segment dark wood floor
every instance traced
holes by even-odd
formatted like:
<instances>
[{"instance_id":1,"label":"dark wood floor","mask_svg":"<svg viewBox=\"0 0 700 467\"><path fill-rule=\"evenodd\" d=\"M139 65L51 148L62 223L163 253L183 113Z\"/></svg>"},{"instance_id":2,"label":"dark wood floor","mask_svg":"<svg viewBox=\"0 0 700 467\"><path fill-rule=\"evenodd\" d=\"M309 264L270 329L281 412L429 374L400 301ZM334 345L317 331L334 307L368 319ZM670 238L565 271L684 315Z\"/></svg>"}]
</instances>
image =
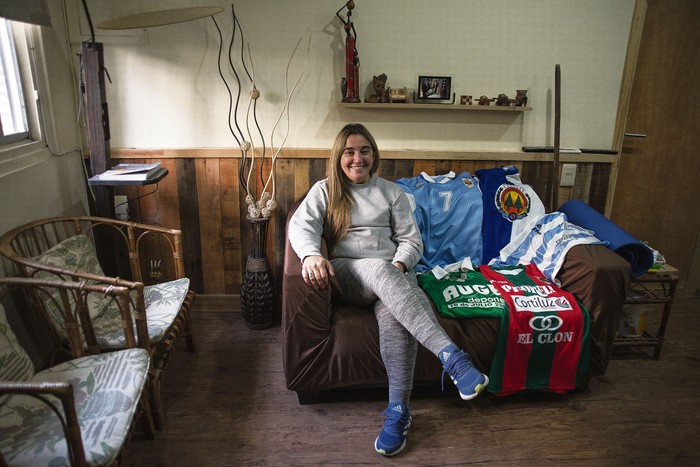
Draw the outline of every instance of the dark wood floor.
<instances>
[{"instance_id":1,"label":"dark wood floor","mask_svg":"<svg viewBox=\"0 0 700 467\"><path fill-rule=\"evenodd\" d=\"M594 378L588 391L578 395L558 396L544 394L501 398L486 395L469 402L461 401L451 389L447 394L433 391L414 396L411 406L414 422L405 451L393 458L384 458L373 451L373 442L382 425L380 413L385 407L385 391L354 393L354 401L339 393L336 400L300 407L294 393L287 390L283 380L279 326L265 330L248 330L239 313L196 313L194 319L199 347L199 358L182 350L176 353L164 377L164 395L168 424L155 440L144 440L137 434L129 444L122 466L172 466L363 465L367 464L402 465L700 465L700 300L681 295L674 304L660 361L638 354L615 357L605 377Z\"/></svg>"}]
</instances>

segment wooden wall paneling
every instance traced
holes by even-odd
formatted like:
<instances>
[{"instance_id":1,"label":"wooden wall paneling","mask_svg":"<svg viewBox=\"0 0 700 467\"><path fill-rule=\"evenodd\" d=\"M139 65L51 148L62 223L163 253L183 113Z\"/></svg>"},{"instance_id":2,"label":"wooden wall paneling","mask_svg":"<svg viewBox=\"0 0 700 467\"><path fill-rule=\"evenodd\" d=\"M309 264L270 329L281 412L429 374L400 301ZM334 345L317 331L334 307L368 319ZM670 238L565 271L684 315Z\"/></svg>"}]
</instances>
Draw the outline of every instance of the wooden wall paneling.
<instances>
[{"instance_id":1,"label":"wooden wall paneling","mask_svg":"<svg viewBox=\"0 0 700 467\"><path fill-rule=\"evenodd\" d=\"M318 181L324 179L327 175L327 171L328 159L311 159L309 162L310 165L309 170L309 187Z\"/></svg>"},{"instance_id":2,"label":"wooden wall paneling","mask_svg":"<svg viewBox=\"0 0 700 467\"><path fill-rule=\"evenodd\" d=\"M221 214L223 271L224 275L222 294L240 294L242 279L242 260L241 239L242 233L240 227L241 223L240 188L238 177L238 170L240 163L239 159L223 158L219 160L219 169L221 196Z\"/></svg>"},{"instance_id":3,"label":"wooden wall paneling","mask_svg":"<svg viewBox=\"0 0 700 467\"><path fill-rule=\"evenodd\" d=\"M397 160L391 160L381 159L377 173L379 176L388 180L395 181L407 175L401 175L408 173L407 177L410 177L412 173L412 164L406 166L405 161Z\"/></svg>"},{"instance_id":4,"label":"wooden wall paneling","mask_svg":"<svg viewBox=\"0 0 700 467\"><path fill-rule=\"evenodd\" d=\"M288 163L287 170L291 171L293 178L292 182L293 186L293 202L285 206L286 210L294 202L298 200L307 193L312 184L310 179L311 173L311 166L309 160L284 160L283 162Z\"/></svg>"},{"instance_id":5,"label":"wooden wall paneling","mask_svg":"<svg viewBox=\"0 0 700 467\"><path fill-rule=\"evenodd\" d=\"M414 160L405 160L401 159L395 161L394 173L395 179L404 178L409 178L413 176L414 164Z\"/></svg>"},{"instance_id":6,"label":"wooden wall paneling","mask_svg":"<svg viewBox=\"0 0 700 467\"><path fill-rule=\"evenodd\" d=\"M199 204L199 221L201 238L205 239L200 245L202 269L205 280L203 284L204 293L213 294L221 294L224 290L224 263L223 259L222 214L220 176L219 164L220 158L205 158L195 160L196 182Z\"/></svg>"},{"instance_id":7,"label":"wooden wall paneling","mask_svg":"<svg viewBox=\"0 0 700 467\"><path fill-rule=\"evenodd\" d=\"M474 174L473 169L473 164L469 161L460 160L452 161L451 170L458 174L465 172L468 172L473 175Z\"/></svg>"},{"instance_id":8,"label":"wooden wall paneling","mask_svg":"<svg viewBox=\"0 0 700 467\"><path fill-rule=\"evenodd\" d=\"M377 171L377 175L381 177L385 178L389 180L394 180L397 178L394 174L395 168L395 161L391 160L387 160L381 159Z\"/></svg>"},{"instance_id":9,"label":"wooden wall paneling","mask_svg":"<svg viewBox=\"0 0 700 467\"><path fill-rule=\"evenodd\" d=\"M449 173L452 169L453 160L439 160L435 161L435 165L433 171L430 175L441 175Z\"/></svg>"},{"instance_id":10,"label":"wooden wall paneling","mask_svg":"<svg viewBox=\"0 0 700 467\"><path fill-rule=\"evenodd\" d=\"M591 188L589 194L589 199L588 204L602 214L604 214L606 209L607 189L609 185L609 180L611 169L610 165L606 164L595 164L593 168L591 183Z\"/></svg>"},{"instance_id":11,"label":"wooden wall paneling","mask_svg":"<svg viewBox=\"0 0 700 467\"><path fill-rule=\"evenodd\" d=\"M183 242L183 246L186 276L190 278L192 289L197 293L204 293L201 250L202 238L200 233L199 218L199 205L197 185L197 175L194 158L181 158L176 161L176 174L179 204L179 211Z\"/></svg>"},{"instance_id":12,"label":"wooden wall paneling","mask_svg":"<svg viewBox=\"0 0 700 467\"><path fill-rule=\"evenodd\" d=\"M557 197L559 205L560 206L567 201L571 199L572 187L560 187L562 186L558 187ZM558 210L558 207L554 210ZM561 180L561 178L558 179Z\"/></svg>"},{"instance_id":13,"label":"wooden wall paneling","mask_svg":"<svg viewBox=\"0 0 700 467\"><path fill-rule=\"evenodd\" d=\"M427 173L429 175L435 175L435 160L416 160L414 164L413 176L416 176L423 172Z\"/></svg>"},{"instance_id":14,"label":"wooden wall paneling","mask_svg":"<svg viewBox=\"0 0 700 467\"><path fill-rule=\"evenodd\" d=\"M176 159L161 159L159 161L164 168L168 169L169 173L158 185L159 189L158 194L161 223L163 227L175 229L180 229L181 227L179 212L178 189Z\"/></svg>"},{"instance_id":15,"label":"wooden wall paneling","mask_svg":"<svg viewBox=\"0 0 700 467\"><path fill-rule=\"evenodd\" d=\"M378 175L389 180L397 180L401 178L409 178L413 176L413 161L400 159L381 159Z\"/></svg>"},{"instance_id":16,"label":"wooden wall paneling","mask_svg":"<svg viewBox=\"0 0 700 467\"><path fill-rule=\"evenodd\" d=\"M567 200L578 199L588 204L591 187L593 168L593 164L590 163L586 164L579 163L577 165L575 186L572 188L570 196Z\"/></svg>"},{"instance_id":17,"label":"wooden wall paneling","mask_svg":"<svg viewBox=\"0 0 700 467\"><path fill-rule=\"evenodd\" d=\"M160 183L148 185L140 186L137 187L137 196L134 202L140 211L140 217L136 219L140 222L153 225L162 225L162 220L160 210Z\"/></svg>"},{"instance_id":18,"label":"wooden wall paneling","mask_svg":"<svg viewBox=\"0 0 700 467\"><path fill-rule=\"evenodd\" d=\"M276 195L277 207L271 222L275 224L275 257L269 256L270 266L274 271L274 283L276 312L281 304L281 280L283 267L286 236L285 228L287 215L290 207L300 196L308 190L308 164L293 160L279 160L276 166ZM306 187L296 181L297 177L306 180ZM303 193L298 193L298 189L303 189Z\"/></svg>"}]
</instances>

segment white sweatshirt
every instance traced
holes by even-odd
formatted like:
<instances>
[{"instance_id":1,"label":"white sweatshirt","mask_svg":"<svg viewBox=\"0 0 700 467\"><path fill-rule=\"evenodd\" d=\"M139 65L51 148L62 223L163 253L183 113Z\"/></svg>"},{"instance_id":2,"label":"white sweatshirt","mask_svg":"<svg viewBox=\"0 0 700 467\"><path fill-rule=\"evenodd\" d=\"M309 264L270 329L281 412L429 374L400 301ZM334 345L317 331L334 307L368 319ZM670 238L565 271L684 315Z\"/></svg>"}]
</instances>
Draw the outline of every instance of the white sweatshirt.
<instances>
[{"instance_id":1,"label":"white sweatshirt","mask_svg":"<svg viewBox=\"0 0 700 467\"><path fill-rule=\"evenodd\" d=\"M351 184L350 188L354 203L350 217L350 226L346 235L337 242L330 254L331 258L380 258L392 262L403 262L408 269L412 269L421 257L423 249L421 235L416 225L410 204L404 192L398 185L373 175L366 184ZM328 192L327 179L314 184L290 220L288 231L289 241L299 258L303 260L306 256L321 255L320 245L328 204Z\"/></svg>"}]
</instances>

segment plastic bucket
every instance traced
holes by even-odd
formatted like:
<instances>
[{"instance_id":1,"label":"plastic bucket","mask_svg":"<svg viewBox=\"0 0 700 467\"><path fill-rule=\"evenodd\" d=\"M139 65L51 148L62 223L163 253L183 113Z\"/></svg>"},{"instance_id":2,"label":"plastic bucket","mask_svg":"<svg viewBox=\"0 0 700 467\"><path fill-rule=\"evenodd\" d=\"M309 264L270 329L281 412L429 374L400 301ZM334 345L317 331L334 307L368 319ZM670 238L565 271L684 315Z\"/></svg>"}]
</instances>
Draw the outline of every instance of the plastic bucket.
<instances>
[{"instance_id":1,"label":"plastic bucket","mask_svg":"<svg viewBox=\"0 0 700 467\"><path fill-rule=\"evenodd\" d=\"M619 324L618 331L618 335L622 337L641 337L644 332L647 314L652 310L654 304L644 303L636 303L632 304L627 304L623 305L623 316ZM634 298L637 300L642 300L647 297L642 293L633 293Z\"/></svg>"}]
</instances>

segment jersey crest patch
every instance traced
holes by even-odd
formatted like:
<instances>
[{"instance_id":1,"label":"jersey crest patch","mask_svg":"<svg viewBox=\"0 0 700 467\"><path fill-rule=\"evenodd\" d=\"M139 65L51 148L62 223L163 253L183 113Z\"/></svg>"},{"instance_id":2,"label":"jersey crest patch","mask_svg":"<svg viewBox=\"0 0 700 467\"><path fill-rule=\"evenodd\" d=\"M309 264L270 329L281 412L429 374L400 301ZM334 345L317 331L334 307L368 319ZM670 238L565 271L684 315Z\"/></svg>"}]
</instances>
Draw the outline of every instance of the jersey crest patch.
<instances>
[{"instance_id":1,"label":"jersey crest patch","mask_svg":"<svg viewBox=\"0 0 700 467\"><path fill-rule=\"evenodd\" d=\"M530 210L530 196L516 185L510 184L501 184L496 192L495 199L496 207L499 213L506 219L513 221L521 219L527 216Z\"/></svg>"}]
</instances>

